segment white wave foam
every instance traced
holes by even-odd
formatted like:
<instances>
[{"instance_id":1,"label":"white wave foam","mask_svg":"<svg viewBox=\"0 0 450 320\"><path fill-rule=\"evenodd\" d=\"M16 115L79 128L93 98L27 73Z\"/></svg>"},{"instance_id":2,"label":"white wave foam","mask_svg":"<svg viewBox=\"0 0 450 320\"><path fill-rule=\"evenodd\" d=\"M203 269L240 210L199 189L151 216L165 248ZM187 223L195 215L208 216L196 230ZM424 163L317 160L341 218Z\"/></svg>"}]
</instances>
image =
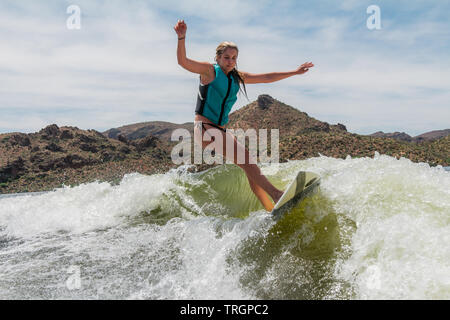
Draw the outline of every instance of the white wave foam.
<instances>
[{"instance_id":1,"label":"white wave foam","mask_svg":"<svg viewBox=\"0 0 450 320\"><path fill-rule=\"evenodd\" d=\"M101 228L110 227L121 223L125 218L134 216L145 210L151 210L157 205L159 196L173 186L172 175L156 175L148 176L137 174L131 174L125 176L119 185L113 186L108 183L88 183L72 188L66 187L40 195L23 195L11 198L0 199L0 225L9 236L27 238L31 237L37 234L62 231L80 233Z\"/></svg>"},{"instance_id":2,"label":"white wave foam","mask_svg":"<svg viewBox=\"0 0 450 320\"><path fill-rule=\"evenodd\" d=\"M171 222L162 227L158 235L171 236L176 240L171 244L172 250L178 252L177 258L178 262L174 269L164 265L171 260L164 260L157 272L151 274L148 280L148 285L143 289L133 294L128 298L135 299L252 299L251 295L241 288L239 281L241 270L233 268L227 261L230 251L240 244L242 240L255 233L263 233L273 221L264 212L255 212L246 220L235 219L227 220L210 217L201 217L191 220L180 220L175 223Z\"/></svg>"},{"instance_id":3,"label":"white wave foam","mask_svg":"<svg viewBox=\"0 0 450 320\"><path fill-rule=\"evenodd\" d=\"M418 164L403 158L399 160L391 157L376 154L373 159L367 158L341 160L329 158L321 158L313 164L322 168L323 182L321 188L324 195L333 200L336 212L351 218L356 224L357 229L351 240L352 256L338 267L337 276L349 281L356 287L357 299L450 299L450 220L450 174L441 167L432 168L427 164L422 163Z\"/></svg>"}]
</instances>

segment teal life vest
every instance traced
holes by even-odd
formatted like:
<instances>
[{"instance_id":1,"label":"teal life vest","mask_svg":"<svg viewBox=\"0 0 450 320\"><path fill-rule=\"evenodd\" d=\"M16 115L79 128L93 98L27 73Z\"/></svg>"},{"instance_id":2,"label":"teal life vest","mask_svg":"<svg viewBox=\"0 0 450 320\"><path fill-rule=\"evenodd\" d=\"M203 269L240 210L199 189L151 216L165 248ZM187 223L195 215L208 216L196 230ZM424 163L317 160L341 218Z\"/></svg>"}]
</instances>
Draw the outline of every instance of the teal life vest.
<instances>
[{"instance_id":1,"label":"teal life vest","mask_svg":"<svg viewBox=\"0 0 450 320\"><path fill-rule=\"evenodd\" d=\"M210 83L206 85L200 84L195 113L202 115L217 125L223 126L228 123L228 115L237 99L237 94L239 91L239 83L229 72L228 76L225 74L218 64L214 64L215 74L215 79Z\"/></svg>"}]
</instances>

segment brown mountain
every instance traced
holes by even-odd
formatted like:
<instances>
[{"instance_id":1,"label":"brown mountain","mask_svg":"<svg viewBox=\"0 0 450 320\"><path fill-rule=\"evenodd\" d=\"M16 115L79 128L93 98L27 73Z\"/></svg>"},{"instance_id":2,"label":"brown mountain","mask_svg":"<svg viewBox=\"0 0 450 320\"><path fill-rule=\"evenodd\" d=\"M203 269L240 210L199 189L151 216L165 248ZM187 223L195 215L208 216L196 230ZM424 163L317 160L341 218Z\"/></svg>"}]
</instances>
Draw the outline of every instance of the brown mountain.
<instances>
[{"instance_id":1,"label":"brown mountain","mask_svg":"<svg viewBox=\"0 0 450 320\"><path fill-rule=\"evenodd\" d=\"M328 132L347 131L344 125L340 124L334 126L313 118L293 107L285 104L275 99L268 95L260 95L257 100L238 110L230 114L229 119L228 127L236 129L240 128L244 130L251 128L279 129L280 136L293 136L305 134L313 132Z\"/></svg>"},{"instance_id":2,"label":"brown mountain","mask_svg":"<svg viewBox=\"0 0 450 320\"><path fill-rule=\"evenodd\" d=\"M409 135L403 132L385 133L381 131L379 131L377 132L370 135L370 136L374 137L383 138L391 138L403 141L411 142L414 139Z\"/></svg>"},{"instance_id":3,"label":"brown mountain","mask_svg":"<svg viewBox=\"0 0 450 320\"><path fill-rule=\"evenodd\" d=\"M425 133L414 137L413 139L418 142L426 140L427 141L431 141L443 138L449 135L450 135L450 129L446 129L444 130L437 130Z\"/></svg>"},{"instance_id":4,"label":"brown mountain","mask_svg":"<svg viewBox=\"0 0 450 320\"><path fill-rule=\"evenodd\" d=\"M154 136L163 141L170 141L172 131L178 128L184 128L191 131L193 135L193 122L183 123L185 124L176 124L168 122L160 121L154 121L150 122L146 122L128 125L123 126L118 128L112 128L102 133L109 138L116 139L121 135L125 137L129 140L141 139L149 135Z\"/></svg>"},{"instance_id":5,"label":"brown mountain","mask_svg":"<svg viewBox=\"0 0 450 320\"><path fill-rule=\"evenodd\" d=\"M450 128L445 130L437 130L429 132L413 137L403 132L385 133L381 131L375 133L369 135L373 137L391 138L399 140L411 142L415 142L434 141L445 137L450 135Z\"/></svg>"}]
</instances>

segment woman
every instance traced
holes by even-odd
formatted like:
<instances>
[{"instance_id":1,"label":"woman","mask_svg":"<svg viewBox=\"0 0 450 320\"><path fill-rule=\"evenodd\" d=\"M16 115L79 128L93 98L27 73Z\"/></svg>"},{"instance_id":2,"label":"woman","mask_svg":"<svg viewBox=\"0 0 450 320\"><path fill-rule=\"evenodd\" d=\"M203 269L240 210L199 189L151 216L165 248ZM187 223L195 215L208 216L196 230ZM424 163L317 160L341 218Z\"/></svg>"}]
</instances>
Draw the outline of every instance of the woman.
<instances>
[{"instance_id":1,"label":"woman","mask_svg":"<svg viewBox=\"0 0 450 320\"><path fill-rule=\"evenodd\" d=\"M283 192L271 184L261 172L255 161L250 156L248 150L230 133L223 127L228 121L228 114L237 99L237 94L242 87L246 94L245 84L264 83L269 83L307 72L314 65L310 62L305 63L295 70L288 72L279 72L260 74L253 74L236 70L236 65L238 54L238 47L232 42L223 42L216 48L216 65L208 62L199 62L186 57L185 41L187 26L183 19L178 21L174 28L178 36L177 59L180 66L189 71L200 75L200 85L194 122L195 135L201 137L201 141L196 141L201 144L203 149L211 145L210 140L203 140L203 131L210 129L220 130L224 142L229 141L233 144L234 152L227 153L226 143L222 144L222 155L243 169L246 174L251 188L266 210L270 212L274 206L267 195L268 193L275 203L281 198ZM245 154L245 161L242 165L236 157L240 154Z\"/></svg>"}]
</instances>

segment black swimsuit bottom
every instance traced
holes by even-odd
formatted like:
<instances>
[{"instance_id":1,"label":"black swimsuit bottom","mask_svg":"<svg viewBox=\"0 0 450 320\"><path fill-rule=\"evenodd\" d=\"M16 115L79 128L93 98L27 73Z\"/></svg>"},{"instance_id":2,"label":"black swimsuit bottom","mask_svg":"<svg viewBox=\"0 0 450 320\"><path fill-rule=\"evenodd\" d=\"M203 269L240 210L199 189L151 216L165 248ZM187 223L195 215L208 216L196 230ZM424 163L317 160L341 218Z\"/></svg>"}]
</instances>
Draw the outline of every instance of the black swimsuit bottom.
<instances>
[{"instance_id":1,"label":"black swimsuit bottom","mask_svg":"<svg viewBox=\"0 0 450 320\"><path fill-rule=\"evenodd\" d=\"M207 130L204 125L207 124L205 125L209 125L218 129L226 133L226 128L222 128L214 124L210 123L203 123L202 121L202 126L205 131Z\"/></svg>"},{"instance_id":2,"label":"black swimsuit bottom","mask_svg":"<svg viewBox=\"0 0 450 320\"><path fill-rule=\"evenodd\" d=\"M205 125L209 125L218 129L224 132L226 132L226 128L223 128L213 123L206 123L202 122L202 127L205 131L207 130L204 125L207 124ZM196 114L198 114L197 112Z\"/></svg>"}]
</instances>

